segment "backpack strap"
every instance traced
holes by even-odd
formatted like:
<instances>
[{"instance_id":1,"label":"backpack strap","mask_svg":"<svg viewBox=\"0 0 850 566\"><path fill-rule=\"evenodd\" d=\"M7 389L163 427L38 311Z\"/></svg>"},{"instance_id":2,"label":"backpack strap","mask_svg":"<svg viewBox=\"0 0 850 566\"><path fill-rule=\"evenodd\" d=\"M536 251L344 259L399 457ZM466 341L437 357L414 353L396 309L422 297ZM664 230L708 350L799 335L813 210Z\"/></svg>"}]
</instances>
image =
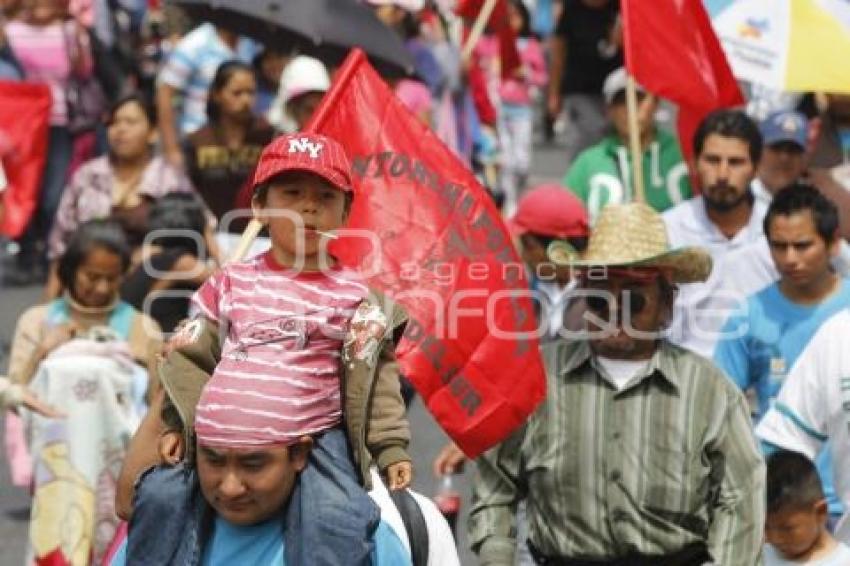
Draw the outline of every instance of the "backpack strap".
<instances>
[{"instance_id":1,"label":"backpack strap","mask_svg":"<svg viewBox=\"0 0 850 566\"><path fill-rule=\"evenodd\" d=\"M407 489L389 491L392 500L400 514L409 540L413 566L427 566L429 554L429 540L426 521L417 501Z\"/></svg>"}]
</instances>

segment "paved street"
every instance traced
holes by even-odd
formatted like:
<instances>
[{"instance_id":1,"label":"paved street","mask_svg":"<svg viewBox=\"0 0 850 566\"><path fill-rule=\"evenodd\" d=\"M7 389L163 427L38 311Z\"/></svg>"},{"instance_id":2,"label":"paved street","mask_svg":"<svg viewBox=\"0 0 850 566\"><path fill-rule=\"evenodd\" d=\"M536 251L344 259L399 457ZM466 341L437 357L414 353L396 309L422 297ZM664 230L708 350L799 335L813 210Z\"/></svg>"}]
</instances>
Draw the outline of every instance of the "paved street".
<instances>
[{"instance_id":1,"label":"paved street","mask_svg":"<svg viewBox=\"0 0 850 566\"><path fill-rule=\"evenodd\" d=\"M0 455L0 566L20 566L23 562L29 512L29 499L24 491L11 487L8 476L8 468L4 449ZM431 473L431 462L446 441L446 437L418 400L411 409L410 418L414 436L412 448L416 476L414 482L416 490L429 495L433 494L437 486L436 480ZM30 288L26 289L0 289L0 373L5 373L9 345L18 315L39 298L40 289ZM558 150L550 148L538 148L535 153L534 176L532 183L560 178L563 173L563 163ZM476 565L474 557L468 550L465 530L466 516L469 506L469 484L474 468L470 465L464 474L459 477L457 483L463 497L459 527L459 546L461 550L462 565ZM0 433L4 429L0 423Z\"/></svg>"}]
</instances>

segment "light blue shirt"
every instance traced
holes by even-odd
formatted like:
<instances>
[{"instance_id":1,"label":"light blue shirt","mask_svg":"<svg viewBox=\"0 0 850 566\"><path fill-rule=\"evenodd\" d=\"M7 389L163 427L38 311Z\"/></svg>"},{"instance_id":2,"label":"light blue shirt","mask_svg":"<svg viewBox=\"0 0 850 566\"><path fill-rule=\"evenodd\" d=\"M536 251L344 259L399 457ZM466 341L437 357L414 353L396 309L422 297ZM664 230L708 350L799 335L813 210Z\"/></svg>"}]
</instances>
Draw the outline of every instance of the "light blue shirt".
<instances>
[{"instance_id":1,"label":"light blue shirt","mask_svg":"<svg viewBox=\"0 0 850 566\"><path fill-rule=\"evenodd\" d=\"M842 279L840 290L820 304L809 306L799 305L790 301L781 293L778 282L747 298L745 307L730 316L723 328L721 336L734 333L740 333L738 329L746 329L741 337L718 340L714 355L714 362L743 390L754 388L758 399L757 421L763 417L777 396L788 372L822 323L839 311L850 306L850 280ZM841 504L835 496L832 482L830 450L822 450L817 462L822 481L829 500L831 513L841 513Z\"/></svg>"},{"instance_id":2,"label":"light blue shirt","mask_svg":"<svg viewBox=\"0 0 850 566\"><path fill-rule=\"evenodd\" d=\"M236 526L216 516L212 538L205 548L202 562L202 566L229 566L235 564L249 564L253 566L285 566L284 557L284 538L280 521L274 520L251 526ZM375 549L372 556L372 566L411 566L410 555L397 535L386 522L381 521L374 535ZM126 566L126 538L112 560L109 566Z\"/></svg>"},{"instance_id":3,"label":"light blue shirt","mask_svg":"<svg viewBox=\"0 0 850 566\"><path fill-rule=\"evenodd\" d=\"M159 74L158 80L179 91L183 97L182 105L178 118L179 131L185 136L197 130L207 122L206 107L208 92L218 68L222 63L232 60L240 60L249 64L257 45L245 38L240 38L235 51L223 42L212 24L206 23L199 26L184 36L168 56Z\"/></svg>"}]
</instances>

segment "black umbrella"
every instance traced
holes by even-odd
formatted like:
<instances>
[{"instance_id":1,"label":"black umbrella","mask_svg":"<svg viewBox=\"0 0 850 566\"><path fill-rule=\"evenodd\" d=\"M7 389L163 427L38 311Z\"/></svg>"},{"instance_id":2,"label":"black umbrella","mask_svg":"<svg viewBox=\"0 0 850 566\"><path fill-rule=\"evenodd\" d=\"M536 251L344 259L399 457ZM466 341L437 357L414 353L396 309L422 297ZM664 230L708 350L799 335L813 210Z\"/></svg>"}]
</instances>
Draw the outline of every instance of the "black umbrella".
<instances>
[{"instance_id":1,"label":"black umbrella","mask_svg":"<svg viewBox=\"0 0 850 566\"><path fill-rule=\"evenodd\" d=\"M362 48L380 73L386 76L403 76L413 73L413 63L400 37L377 18L369 7L350 0L175 0L175 4L181 6L194 18L212 23L242 35L256 39L268 47L316 56L331 65L339 64L352 47Z\"/></svg>"}]
</instances>

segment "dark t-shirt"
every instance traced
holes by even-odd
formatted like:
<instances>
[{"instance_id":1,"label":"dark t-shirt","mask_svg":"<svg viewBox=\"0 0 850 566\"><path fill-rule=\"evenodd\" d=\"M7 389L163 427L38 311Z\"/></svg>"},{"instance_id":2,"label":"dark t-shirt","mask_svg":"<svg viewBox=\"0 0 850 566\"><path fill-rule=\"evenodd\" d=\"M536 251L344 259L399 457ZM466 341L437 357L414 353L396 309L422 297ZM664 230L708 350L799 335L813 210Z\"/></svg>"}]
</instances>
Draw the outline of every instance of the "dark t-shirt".
<instances>
[{"instance_id":1,"label":"dark t-shirt","mask_svg":"<svg viewBox=\"0 0 850 566\"><path fill-rule=\"evenodd\" d=\"M580 0L565 0L562 16L558 23L555 33L564 39L567 45L567 57L561 89L562 94L573 94L577 93L597 95L601 95L602 87L605 79L610 72L623 65L622 51L618 49L614 56L610 57L602 53L604 47L608 45L609 35L617 19L619 12L619 1L611 0L606 7L599 9L589 8Z\"/></svg>"},{"instance_id":2,"label":"dark t-shirt","mask_svg":"<svg viewBox=\"0 0 850 566\"><path fill-rule=\"evenodd\" d=\"M263 120L257 119L248 133L243 146L236 150L228 149L214 127L207 125L188 137L185 147L187 170L194 187L219 221L226 213L236 209L236 197L245 182L249 181L263 148L273 139L275 133L272 127ZM238 234L247 222L240 222L230 230Z\"/></svg>"}]
</instances>

